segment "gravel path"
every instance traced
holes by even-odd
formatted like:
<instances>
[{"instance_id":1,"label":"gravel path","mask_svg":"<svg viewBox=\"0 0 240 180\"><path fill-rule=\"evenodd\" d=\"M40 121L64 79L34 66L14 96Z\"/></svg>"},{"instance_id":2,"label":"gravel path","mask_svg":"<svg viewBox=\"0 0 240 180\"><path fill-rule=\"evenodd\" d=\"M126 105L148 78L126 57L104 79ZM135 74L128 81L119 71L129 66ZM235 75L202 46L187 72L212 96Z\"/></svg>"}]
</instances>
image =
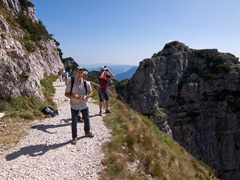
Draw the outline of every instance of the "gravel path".
<instances>
[{"instance_id":1,"label":"gravel path","mask_svg":"<svg viewBox=\"0 0 240 180\"><path fill-rule=\"evenodd\" d=\"M94 180L98 179L98 172L102 169L101 160L103 159L104 155L101 150L101 145L111 138L110 133L103 123L102 117L98 117L98 106L90 101L89 105L91 128L95 138L88 138L84 136L83 123L78 123L78 141L77 145L73 145L70 143L71 137L71 117L69 99L64 96L65 87L64 82L56 81L54 85L56 92L54 99L58 105L59 115L52 118L48 118L43 121L35 121L31 129L28 133L15 147L4 153L0 157L0 179L17 180L33 180L46 180Z\"/></svg>"}]
</instances>

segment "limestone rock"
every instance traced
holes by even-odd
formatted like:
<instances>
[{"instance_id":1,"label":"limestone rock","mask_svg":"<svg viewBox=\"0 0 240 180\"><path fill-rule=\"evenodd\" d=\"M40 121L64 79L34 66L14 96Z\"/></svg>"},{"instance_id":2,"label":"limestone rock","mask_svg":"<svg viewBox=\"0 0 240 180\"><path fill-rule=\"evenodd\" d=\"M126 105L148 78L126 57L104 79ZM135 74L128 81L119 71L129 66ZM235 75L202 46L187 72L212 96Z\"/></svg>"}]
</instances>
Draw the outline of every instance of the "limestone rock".
<instances>
[{"instance_id":1,"label":"limestone rock","mask_svg":"<svg viewBox=\"0 0 240 180\"><path fill-rule=\"evenodd\" d=\"M153 115L157 108L163 108L166 115L162 116L155 116L153 120L158 126L162 130L168 133L186 149L199 159L210 165L216 172L217 176L221 179L240 179L240 102L240 67L238 58L229 53L221 53L216 49L195 50L188 47L184 44L176 41L165 45L164 49L158 53L154 58L145 59L141 61L136 72L126 85L119 96L134 109L143 114L148 115Z\"/></svg>"},{"instance_id":2,"label":"limestone rock","mask_svg":"<svg viewBox=\"0 0 240 180\"><path fill-rule=\"evenodd\" d=\"M0 31L1 29L0 44L0 98L8 99L11 98L15 98L19 96L23 96L36 97L43 98L43 94L41 89L40 80L44 78L44 74L49 75L57 75L58 71L64 67L59 55L58 49L54 40L50 38L46 40L42 39L36 47L36 50L32 52L27 51L22 40L27 34L22 29L12 28L12 26L6 18L2 15L0 15ZM35 11L34 7L31 3L27 5L21 4L19 0L3 0L3 3L8 10L14 15L20 12L24 13L31 18L33 22L37 22L37 18L35 16ZM28 1L20 1L26 3Z\"/></svg>"}]
</instances>

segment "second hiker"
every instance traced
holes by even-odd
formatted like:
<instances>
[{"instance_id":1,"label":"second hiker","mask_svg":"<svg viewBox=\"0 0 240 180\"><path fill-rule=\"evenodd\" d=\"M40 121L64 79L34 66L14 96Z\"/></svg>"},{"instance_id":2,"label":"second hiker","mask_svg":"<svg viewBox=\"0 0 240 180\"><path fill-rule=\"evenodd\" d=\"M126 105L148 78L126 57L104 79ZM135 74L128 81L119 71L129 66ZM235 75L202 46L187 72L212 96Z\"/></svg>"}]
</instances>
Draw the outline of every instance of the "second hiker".
<instances>
[{"instance_id":1,"label":"second hiker","mask_svg":"<svg viewBox=\"0 0 240 180\"><path fill-rule=\"evenodd\" d=\"M99 82L99 83L101 87L99 91L99 110L100 108L99 116L102 116L102 105L105 99L105 107L106 113L110 113L108 106L109 106L108 101L109 101L108 84L108 78L110 78L114 77L114 75L110 70L105 67L107 66L102 66L100 69L101 72L100 72L98 76Z\"/></svg>"}]
</instances>

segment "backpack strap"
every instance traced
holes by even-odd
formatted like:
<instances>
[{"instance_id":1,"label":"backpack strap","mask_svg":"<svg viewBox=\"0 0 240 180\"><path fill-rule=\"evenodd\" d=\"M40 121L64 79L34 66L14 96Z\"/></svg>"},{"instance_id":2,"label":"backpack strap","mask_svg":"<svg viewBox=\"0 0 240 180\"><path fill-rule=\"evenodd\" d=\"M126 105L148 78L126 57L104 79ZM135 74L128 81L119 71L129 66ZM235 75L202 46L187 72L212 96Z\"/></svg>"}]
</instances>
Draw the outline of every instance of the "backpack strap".
<instances>
[{"instance_id":1,"label":"backpack strap","mask_svg":"<svg viewBox=\"0 0 240 180\"><path fill-rule=\"evenodd\" d=\"M71 87L70 94L72 94L72 88L73 90L75 76L72 76L71 79ZM88 90L87 92L87 85L85 79L84 81L84 87L87 95Z\"/></svg>"},{"instance_id":2,"label":"backpack strap","mask_svg":"<svg viewBox=\"0 0 240 180\"><path fill-rule=\"evenodd\" d=\"M72 94L72 88L73 90L75 76L72 76L71 79L71 85L70 94Z\"/></svg>"},{"instance_id":3,"label":"backpack strap","mask_svg":"<svg viewBox=\"0 0 240 180\"><path fill-rule=\"evenodd\" d=\"M84 87L87 95L88 92L87 89L86 81L84 79Z\"/></svg>"}]
</instances>

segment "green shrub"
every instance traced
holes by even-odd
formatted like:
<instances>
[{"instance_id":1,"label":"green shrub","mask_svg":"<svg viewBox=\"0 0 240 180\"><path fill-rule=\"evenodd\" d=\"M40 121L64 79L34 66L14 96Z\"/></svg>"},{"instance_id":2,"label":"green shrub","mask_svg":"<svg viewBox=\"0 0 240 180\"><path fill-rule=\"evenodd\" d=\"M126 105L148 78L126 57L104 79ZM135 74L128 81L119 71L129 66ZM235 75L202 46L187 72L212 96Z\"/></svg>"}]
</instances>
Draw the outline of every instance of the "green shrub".
<instances>
[{"instance_id":1,"label":"green shrub","mask_svg":"<svg viewBox=\"0 0 240 180\"><path fill-rule=\"evenodd\" d=\"M48 39L52 38L50 34L48 32L45 27L42 23L41 21L35 22L32 21L32 19L23 13L19 13L17 16L16 21L25 32L29 34L30 40L32 40L34 42L40 41L42 39Z\"/></svg>"},{"instance_id":2,"label":"green shrub","mask_svg":"<svg viewBox=\"0 0 240 180\"><path fill-rule=\"evenodd\" d=\"M207 63L210 68L211 72L216 74L219 73L227 73L231 72L232 68L227 64L224 62L226 61L223 55L221 54L218 55L212 58L208 58L207 61Z\"/></svg>"},{"instance_id":3,"label":"green shrub","mask_svg":"<svg viewBox=\"0 0 240 180\"><path fill-rule=\"evenodd\" d=\"M128 79L126 79L119 82L118 80L114 85L116 92L118 92L118 94L122 94L121 91L122 93L125 88L128 81Z\"/></svg>"},{"instance_id":4,"label":"green shrub","mask_svg":"<svg viewBox=\"0 0 240 180\"><path fill-rule=\"evenodd\" d=\"M5 5L2 0L0 0L0 6L1 8L5 8Z\"/></svg>"},{"instance_id":5,"label":"green shrub","mask_svg":"<svg viewBox=\"0 0 240 180\"><path fill-rule=\"evenodd\" d=\"M21 96L14 99L12 99L9 101L11 108L10 106L9 110L14 111L20 112L24 111L33 110L39 110L43 105L45 103L40 100L41 99L29 97L25 96Z\"/></svg>"},{"instance_id":6,"label":"green shrub","mask_svg":"<svg viewBox=\"0 0 240 180\"><path fill-rule=\"evenodd\" d=\"M27 78L30 77L31 73L28 71L23 71L22 76Z\"/></svg>"},{"instance_id":7,"label":"green shrub","mask_svg":"<svg viewBox=\"0 0 240 180\"><path fill-rule=\"evenodd\" d=\"M158 54L156 53L154 53L151 58L157 58L158 56Z\"/></svg>"},{"instance_id":8,"label":"green shrub","mask_svg":"<svg viewBox=\"0 0 240 180\"><path fill-rule=\"evenodd\" d=\"M164 47L164 49L169 48L176 45L181 44L179 41L171 41L173 42L167 43Z\"/></svg>"},{"instance_id":9,"label":"green shrub","mask_svg":"<svg viewBox=\"0 0 240 180\"><path fill-rule=\"evenodd\" d=\"M35 44L34 46L34 42L33 44L32 42L28 40L24 40L24 46L28 52L34 52L36 49Z\"/></svg>"},{"instance_id":10,"label":"green shrub","mask_svg":"<svg viewBox=\"0 0 240 180\"><path fill-rule=\"evenodd\" d=\"M34 7L34 5L28 0L19 0L21 6L26 7Z\"/></svg>"},{"instance_id":11,"label":"green shrub","mask_svg":"<svg viewBox=\"0 0 240 180\"><path fill-rule=\"evenodd\" d=\"M196 51L196 53L195 53L198 57L202 58L206 58L207 56L201 51Z\"/></svg>"},{"instance_id":12,"label":"green shrub","mask_svg":"<svg viewBox=\"0 0 240 180\"><path fill-rule=\"evenodd\" d=\"M52 82L49 81L45 79L41 80L40 81L41 85L44 87L44 91L48 94L52 96L53 95L54 95L56 90L55 89L53 86Z\"/></svg>"},{"instance_id":13,"label":"green shrub","mask_svg":"<svg viewBox=\"0 0 240 180\"><path fill-rule=\"evenodd\" d=\"M225 64L221 64L217 66L216 69L218 72L223 72L228 73L232 71L232 69L229 65Z\"/></svg>"},{"instance_id":14,"label":"green shrub","mask_svg":"<svg viewBox=\"0 0 240 180\"><path fill-rule=\"evenodd\" d=\"M5 100L0 98L0 112L6 110L6 101Z\"/></svg>"}]
</instances>

